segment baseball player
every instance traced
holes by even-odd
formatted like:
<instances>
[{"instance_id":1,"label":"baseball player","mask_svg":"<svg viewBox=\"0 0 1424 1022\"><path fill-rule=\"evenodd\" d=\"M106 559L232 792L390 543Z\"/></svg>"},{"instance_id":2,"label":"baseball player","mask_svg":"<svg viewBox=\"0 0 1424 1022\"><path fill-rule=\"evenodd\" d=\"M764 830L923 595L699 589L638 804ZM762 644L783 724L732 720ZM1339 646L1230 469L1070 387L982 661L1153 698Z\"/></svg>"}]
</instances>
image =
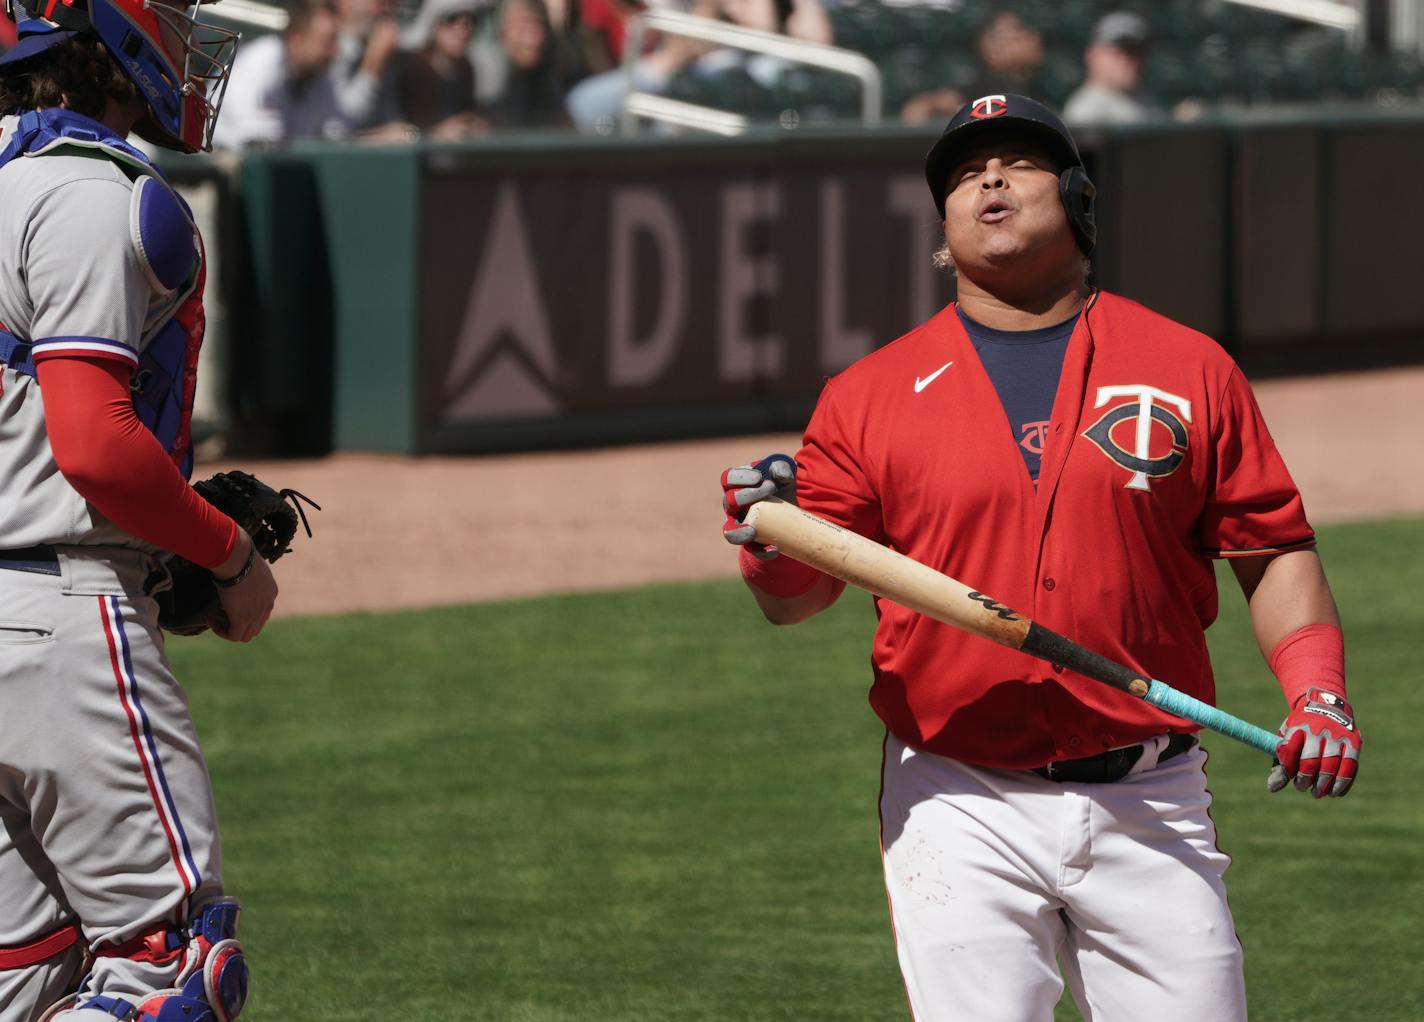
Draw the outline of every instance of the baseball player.
<instances>
[{"instance_id":1,"label":"baseball player","mask_svg":"<svg viewBox=\"0 0 1424 1022\"><path fill-rule=\"evenodd\" d=\"M1285 693L1288 712L1269 785L1343 797L1354 779L1362 741L1346 696L1341 629L1300 500L1239 368L1209 339L1125 299L1089 287L1087 257L1095 243L1094 192L1071 136L1056 115L1028 97L994 94L961 108L927 156L926 175L946 238L938 259L956 273L958 299L926 323L828 381L794 460L782 454L724 472L725 537L742 546L741 569L754 597L772 623L796 623L830 606L844 584L756 544L742 511L774 494L975 586L1102 654L1214 703L1214 683L1203 632L1218 612L1211 558L1228 558L1246 596L1258 641ZM1085 1019L1245 1020L1242 962L1222 879L1230 859L1218 849L1196 727L1118 691L878 599L870 703L886 725L880 810L883 861L898 955L913 1015L920 1022L1050 1020L1066 980Z\"/></svg>"},{"instance_id":2,"label":"baseball player","mask_svg":"<svg viewBox=\"0 0 1424 1022\"><path fill-rule=\"evenodd\" d=\"M213 796L186 699L166 659L151 592L163 584L162 550L211 568L221 591L224 638L247 642L261 630L276 597L275 581L246 533L200 498L186 482L193 462L189 428L202 325L202 247L186 206L128 135L186 153L207 147L236 38L158 0L20 0L19 44L0 59L0 565L0 996L0 1020L227 1022L241 1011L248 987L235 899L224 897Z\"/></svg>"}]
</instances>

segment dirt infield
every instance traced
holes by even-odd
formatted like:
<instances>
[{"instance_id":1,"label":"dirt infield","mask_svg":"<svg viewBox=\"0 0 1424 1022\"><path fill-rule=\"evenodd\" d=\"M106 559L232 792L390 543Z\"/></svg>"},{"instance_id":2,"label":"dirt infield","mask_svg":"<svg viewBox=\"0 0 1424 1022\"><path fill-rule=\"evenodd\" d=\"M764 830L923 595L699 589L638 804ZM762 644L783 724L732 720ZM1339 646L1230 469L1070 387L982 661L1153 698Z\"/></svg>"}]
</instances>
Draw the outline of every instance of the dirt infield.
<instances>
[{"instance_id":1,"label":"dirt infield","mask_svg":"<svg viewBox=\"0 0 1424 1022\"><path fill-rule=\"evenodd\" d=\"M282 591L278 613L299 615L426 606L731 575L736 561L720 536L716 478L723 468L777 450L795 451L798 435L778 434L580 452L470 458L415 458L344 454L320 460L245 464L269 482L308 493L325 507L313 516L315 540L298 539L296 553L275 567ZM1424 514L1424 465L1418 451L1419 413L1424 404L1424 368L1259 383L1257 396L1315 523Z\"/></svg>"}]
</instances>

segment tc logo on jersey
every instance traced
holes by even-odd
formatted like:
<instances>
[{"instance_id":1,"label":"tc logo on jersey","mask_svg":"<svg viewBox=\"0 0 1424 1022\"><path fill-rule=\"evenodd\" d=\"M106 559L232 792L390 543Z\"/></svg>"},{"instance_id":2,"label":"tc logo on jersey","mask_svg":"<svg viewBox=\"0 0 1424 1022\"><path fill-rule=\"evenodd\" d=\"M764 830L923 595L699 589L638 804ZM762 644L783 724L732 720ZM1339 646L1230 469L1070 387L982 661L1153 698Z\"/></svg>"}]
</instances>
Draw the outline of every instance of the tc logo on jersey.
<instances>
[{"instance_id":1,"label":"tc logo on jersey","mask_svg":"<svg viewBox=\"0 0 1424 1022\"><path fill-rule=\"evenodd\" d=\"M970 117L976 119L984 119L996 117L1004 114L1007 110L1007 100L1004 94L996 94L982 97L974 101L971 108Z\"/></svg>"},{"instance_id":2,"label":"tc logo on jersey","mask_svg":"<svg viewBox=\"0 0 1424 1022\"><path fill-rule=\"evenodd\" d=\"M1115 398L1134 398L1131 402L1120 404L1108 411L1083 434L1117 464L1131 473L1125 488L1150 491L1149 478L1162 478L1174 472L1184 460L1188 450L1188 432L1183 420L1191 423L1191 404L1189 400L1146 385L1099 386L1094 407L1101 408ZM1130 438L1121 435L1128 430L1115 428L1128 420L1135 420L1135 430ZM1119 441L1129 438L1131 446L1125 446ZM1165 431L1154 429L1154 423L1165 427ZM1164 406L1172 406L1180 416Z\"/></svg>"},{"instance_id":3,"label":"tc logo on jersey","mask_svg":"<svg viewBox=\"0 0 1424 1022\"><path fill-rule=\"evenodd\" d=\"M1051 423L1048 419L1043 421L1027 422L1022 425L1022 435L1019 442L1021 447L1029 453L1041 456L1044 452L1048 429Z\"/></svg>"}]
</instances>

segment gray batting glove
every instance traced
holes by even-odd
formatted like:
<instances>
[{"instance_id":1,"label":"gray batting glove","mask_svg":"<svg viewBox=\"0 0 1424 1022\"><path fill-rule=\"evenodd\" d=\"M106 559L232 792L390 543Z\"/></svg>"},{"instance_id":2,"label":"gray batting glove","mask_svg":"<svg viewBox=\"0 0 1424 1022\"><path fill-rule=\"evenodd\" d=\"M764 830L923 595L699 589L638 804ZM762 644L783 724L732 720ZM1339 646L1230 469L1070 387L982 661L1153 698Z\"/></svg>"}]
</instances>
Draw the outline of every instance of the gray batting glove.
<instances>
[{"instance_id":1,"label":"gray batting glove","mask_svg":"<svg viewBox=\"0 0 1424 1022\"><path fill-rule=\"evenodd\" d=\"M774 496L790 504L796 504L796 461L786 454L772 454L752 464L728 469L722 474L723 504L727 517L723 527L723 533L728 542L745 548L761 560L772 560L779 554L776 547L755 543L755 531L752 526L740 524L746 511L751 505Z\"/></svg>"}]
</instances>

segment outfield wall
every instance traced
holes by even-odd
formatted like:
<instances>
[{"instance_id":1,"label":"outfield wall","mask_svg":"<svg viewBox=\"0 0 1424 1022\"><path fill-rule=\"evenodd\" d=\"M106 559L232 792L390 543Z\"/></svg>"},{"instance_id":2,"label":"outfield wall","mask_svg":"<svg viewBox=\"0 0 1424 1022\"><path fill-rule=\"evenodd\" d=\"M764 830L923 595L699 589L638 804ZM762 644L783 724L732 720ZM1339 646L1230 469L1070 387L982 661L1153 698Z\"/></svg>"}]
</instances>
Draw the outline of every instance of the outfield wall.
<instances>
[{"instance_id":1,"label":"outfield wall","mask_svg":"<svg viewBox=\"0 0 1424 1022\"><path fill-rule=\"evenodd\" d=\"M920 167L932 133L886 130L657 141L546 136L411 148L301 147L246 156L231 194L239 213L221 241L230 270L229 417L235 448L278 454L357 449L463 453L798 427L825 377L922 321L951 296L950 283L928 265L940 228ZM1375 118L1322 122L1274 121L1083 134L1083 151L1100 193L1097 281L1214 335L1257 375L1424 361L1424 290L1412 278L1424 222L1415 173L1424 163L1424 118Z\"/></svg>"}]
</instances>

